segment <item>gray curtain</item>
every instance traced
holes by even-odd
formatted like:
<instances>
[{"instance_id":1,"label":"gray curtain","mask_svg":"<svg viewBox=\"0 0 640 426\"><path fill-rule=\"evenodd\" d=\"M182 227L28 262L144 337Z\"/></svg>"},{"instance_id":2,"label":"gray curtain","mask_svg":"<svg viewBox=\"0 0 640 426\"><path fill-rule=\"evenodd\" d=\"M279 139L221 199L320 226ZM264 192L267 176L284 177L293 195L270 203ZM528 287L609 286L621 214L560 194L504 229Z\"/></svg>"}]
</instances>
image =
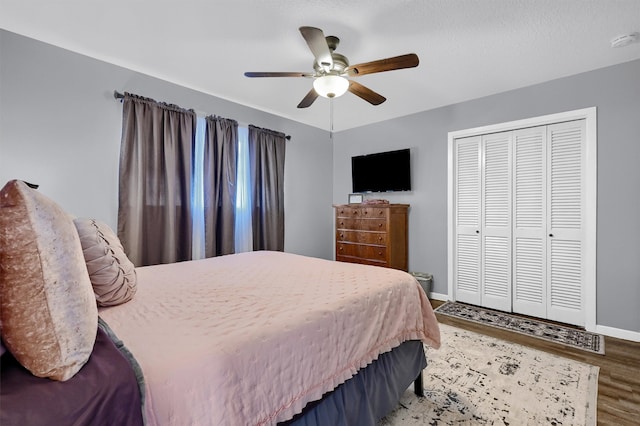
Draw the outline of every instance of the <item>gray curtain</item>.
<instances>
[{"instance_id":1,"label":"gray curtain","mask_svg":"<svg viewBox=\"0 0 640 426\"><path fill-rule=\"evenodd\" d=\"M195 142L196 114L192 111L126 93L123 102L123 126L120 158L119 187L118 235L129 258L137 266L176 262L191 259L192 229L191 201L192 183L192 158Z\"/></svg>"},{"instance_id":2,"label":"gray curtain","mask_svg":"<svg viewBox=\"0 0 640 426\"><path fill-rule=\"evenodd\" d=\"M251 184L253 241L253 250L269 250L284 251L284 168L286 141L284 133L263 129L249 125L249 132L250 182Z\"/></svg>"},{"instance_id":3,"label":"gray curtain","mask_svg":"<svg viewBox=\"0 0 640 426\"><path fill-rule=\"evenodd\" d=\"M210 257L234 253L235 249L234 233L235 229L235 212L238 129L238 125L236 121L213 116L208 116L206 120L205 142L204 149L204 206L205 228L205 256Z\"/></svg>"}]
</instances>

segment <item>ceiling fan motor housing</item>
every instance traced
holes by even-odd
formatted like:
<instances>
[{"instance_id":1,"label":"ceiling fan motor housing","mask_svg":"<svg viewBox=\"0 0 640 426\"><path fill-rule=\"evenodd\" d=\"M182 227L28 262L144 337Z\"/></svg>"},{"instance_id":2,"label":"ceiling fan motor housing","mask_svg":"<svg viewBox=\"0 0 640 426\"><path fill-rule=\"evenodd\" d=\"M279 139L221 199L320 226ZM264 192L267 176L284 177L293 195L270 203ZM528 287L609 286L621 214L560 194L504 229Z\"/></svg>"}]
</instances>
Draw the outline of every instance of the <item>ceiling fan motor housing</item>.
<instances>
[{"instance_id":1,"label":"ceiling fan motor housing","mask_svg":"<svg viewBox=\"0 0 640 426\"><path fill-rule=\"evenodd\" d=\"M349 61L345 56L338 53L332 52L333 63L333 67L328 70L320 64L314 61L314 69L318 75L338 75L343 74L345 69L349 66Z\"/></svg>"}]
</instances>

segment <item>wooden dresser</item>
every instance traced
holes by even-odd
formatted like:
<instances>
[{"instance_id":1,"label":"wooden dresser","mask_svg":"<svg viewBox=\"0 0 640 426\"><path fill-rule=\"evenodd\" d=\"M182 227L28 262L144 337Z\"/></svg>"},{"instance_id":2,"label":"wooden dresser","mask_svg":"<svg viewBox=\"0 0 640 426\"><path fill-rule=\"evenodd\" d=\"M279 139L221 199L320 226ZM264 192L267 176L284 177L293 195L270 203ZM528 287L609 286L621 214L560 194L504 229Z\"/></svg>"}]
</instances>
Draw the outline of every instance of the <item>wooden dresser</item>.
<instances>
[{"instance_id":1,"label":"wooden dresser","mask_svg":"<svg viewBox=\"0 0 640 426\"><path fill-rule=\"evenodd\" d=\"M408 204L348 204L346 205L334 205L335 210L336 244L336 261L367 264L393 268L408 271Z\"/></svg>"}]
</instances>

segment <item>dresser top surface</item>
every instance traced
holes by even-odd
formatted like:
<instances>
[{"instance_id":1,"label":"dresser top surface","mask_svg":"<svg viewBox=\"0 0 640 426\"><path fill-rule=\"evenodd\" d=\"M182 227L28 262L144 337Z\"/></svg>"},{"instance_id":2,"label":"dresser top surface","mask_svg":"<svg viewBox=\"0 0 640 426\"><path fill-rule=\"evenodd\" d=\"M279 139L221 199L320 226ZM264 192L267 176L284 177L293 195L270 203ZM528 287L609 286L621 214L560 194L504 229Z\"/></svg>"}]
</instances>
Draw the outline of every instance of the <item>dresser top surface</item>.
<instances>
[{"instance_id":1,"label":"dresser top surface","mask_svg":"<svg viewBox=\"0 0 640 426\"><path fill-rule=\"evenodd\" d=\"M381 203L380 203L354 203L350 204L334 204L333 207L336 208L343 208L347 207L352 208L365 208L369 207L374 208L378 208L405 207L407 208L411 206L408 204Z\"/></svg>"}]
</instances>

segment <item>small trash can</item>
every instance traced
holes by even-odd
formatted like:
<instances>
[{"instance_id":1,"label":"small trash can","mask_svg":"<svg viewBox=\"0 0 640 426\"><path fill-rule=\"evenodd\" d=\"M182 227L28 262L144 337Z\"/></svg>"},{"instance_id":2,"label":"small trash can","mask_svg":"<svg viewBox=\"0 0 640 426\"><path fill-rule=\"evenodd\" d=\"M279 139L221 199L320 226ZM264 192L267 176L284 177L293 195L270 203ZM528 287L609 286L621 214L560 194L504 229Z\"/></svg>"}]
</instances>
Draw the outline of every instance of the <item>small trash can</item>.
<instances>
[{"instance_id":1,"label":"small trash can","mask_svg":"<svg viewBox=\"0 0 640 426\"><path fill-rule=\"evenodd\" d=\"M415 272L411 272L411 275L414 276L421 286L427 295L429 295L432 282L432 275L427 273Z\"/></svg>"}]
</instances>

